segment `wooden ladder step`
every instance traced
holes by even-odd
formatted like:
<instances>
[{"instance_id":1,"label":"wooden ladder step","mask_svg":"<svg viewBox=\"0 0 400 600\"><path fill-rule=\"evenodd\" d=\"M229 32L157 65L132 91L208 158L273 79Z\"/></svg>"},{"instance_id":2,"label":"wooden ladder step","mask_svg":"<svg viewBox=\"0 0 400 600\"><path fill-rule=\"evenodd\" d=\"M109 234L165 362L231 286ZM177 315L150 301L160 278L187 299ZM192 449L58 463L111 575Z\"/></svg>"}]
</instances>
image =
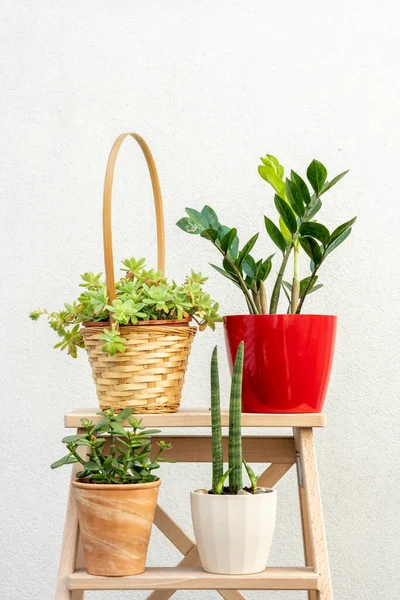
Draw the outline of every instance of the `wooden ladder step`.
<instances>
[{"instance_id":1,"label":"wooden ladder step","mask_svg":"<svg viewBox=\"0 0 400 600\"><path fill-rule=\"evenodd\" d=\"M205 589L244 590L258 589L263 590L319 590L319 575L310 567L269 567L261 573L250 575L222 575L207 573L200 567L169 567L155 568L147 568L143 574L133 576L117 577L107 577L90 575L84 570L78 570L69 576L68 581L69 590L151 590L164 589L169 590L188 589L201 590Z\"/></svg>"}]
</instances>

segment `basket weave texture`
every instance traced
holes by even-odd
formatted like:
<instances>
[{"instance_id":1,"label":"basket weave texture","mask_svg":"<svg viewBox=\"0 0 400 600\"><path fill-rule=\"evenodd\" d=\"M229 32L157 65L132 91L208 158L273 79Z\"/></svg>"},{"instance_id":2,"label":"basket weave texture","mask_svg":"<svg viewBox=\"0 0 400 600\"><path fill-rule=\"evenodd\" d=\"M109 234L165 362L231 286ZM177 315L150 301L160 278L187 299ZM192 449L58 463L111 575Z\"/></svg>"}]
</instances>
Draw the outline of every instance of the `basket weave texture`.
<instances>
[{"instance_id":1,"label":"basket weave texture","mask_svg":"<svg viewBox=\"0 0 400 600\"><path fill-rule=\"evenodd\" d=\"M110 356L100 349L104 342L98 337L104 331L104 327L83 327L82 332L92 370L92 375L96 385L97 394L102 411L109 408L118 409L131 408L138 413L161 413L176 412L179 408L181 395L191 344L198 328L187 325L177 327L169 326L120 326L120 335L126 339L125 352Z\"/></svg>"}]
</instances>

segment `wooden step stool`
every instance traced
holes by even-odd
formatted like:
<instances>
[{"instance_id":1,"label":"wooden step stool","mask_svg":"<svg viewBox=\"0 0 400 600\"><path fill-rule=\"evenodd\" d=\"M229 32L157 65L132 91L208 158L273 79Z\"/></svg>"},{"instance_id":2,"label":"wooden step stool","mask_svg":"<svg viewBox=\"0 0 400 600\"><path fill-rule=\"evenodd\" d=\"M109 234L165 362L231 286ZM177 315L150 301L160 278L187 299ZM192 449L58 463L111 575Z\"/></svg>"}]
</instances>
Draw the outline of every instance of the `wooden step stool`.
<instances>
[{"instance_id":1,"label":"wooden step stool","mask_svg":"<svg viewBox=\"0 0 400 600\"><path fill-rule=\"evenodd\" d=\"M153 590L148 600L167 600L178 590L186 589L201 590L210 589L217 590L225 600L246 600L240 590L308 590L308 600L333 600L313 437L313 427L325 427L324 414L242 414L242 427L288 427L293 429L293 436L243 436L243 453L249 463L271 463L258 480L261 487L273 487L295 464L297 469L305 558L305 567L267 567L264 572L253 575L219 575L207 573L201 568L198 552L194 542L159 505L156 510L155 524L184 556L176 567L149 568L141 575L121 577L105 577L89 575L84 568L84 557L80 541L77 511L71 484L69 493L56 594L56 600L84 600L84 590ZM186 434L177 436L159 436L174 445L167 456L180 462L211 462L211 435L192 435ZM211 415L209 410L182 410L176 413L135 415L146 427L175 428L211 427ZM76 428L78 433L82 432L80 418L86 418L98 423L97 409L79 409L65 416L65 428ZM228 411L222 411L222 426L228 426ZM73 465L71 478L73 482L80 465ZM227 438L224 438L224 452L227 452Z\"/></svg>"}]
</instances>

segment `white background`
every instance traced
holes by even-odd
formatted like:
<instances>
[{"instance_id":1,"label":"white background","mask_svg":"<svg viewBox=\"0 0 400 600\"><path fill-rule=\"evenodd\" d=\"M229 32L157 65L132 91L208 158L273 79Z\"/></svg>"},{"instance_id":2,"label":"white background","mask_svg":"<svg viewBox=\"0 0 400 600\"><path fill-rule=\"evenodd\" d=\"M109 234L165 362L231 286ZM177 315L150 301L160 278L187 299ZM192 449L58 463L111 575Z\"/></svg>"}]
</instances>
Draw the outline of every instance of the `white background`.
<instances>
[{"instance_id":1,"label":"white background","mask_svg":"<svg viewBox=\"0 0 400 600\"><path fill-rule=\"evenodd\" d=\"M398 2L371 0L238 1L51 1L3 0L1 23L1 243L1 370L2 374L1 541L3 548L0 598L7 600L49 599L53 597L69 475L67 467L51 473L48 465L62 454L63 414L76 407L96 405L96 396L85 354L75 361L51 348L56 339L45 323L28 321L28 311L37 307L60 308L77 295L78 275L87 270L102 270L101 211L102 183L109 148L119 132L139 131L148 140L158 165L165 203L168 274L181 280L191 266L210 275L209 287L226 314L244 311L241 295L207 266L217 258L205 240L189 237L174 226L186 207L210 203L226 223L237 226L243 241L261 229L258 256L270 254L272 247L263 228L263 214L274 215L272 192L256 173L260 154L273 153L286 165L302 173L314 156L326 164L331 176L349 167L351 172L325 199L322 217L330 228L358 214L353 234L322 268L321 279L326 286L309 300L309 311L340 315L336 357L326 409L329 427L316 433L321 483L335 597L348 600L397 600L399 592L399 474L398 461L399 267L399 71ZM114 210L115 257L144 256L155 265L154 220L149 179L139 148L128 141L117 168ZM302 564L294 472L279 484L278 524L270 564ZM216 333L200 333L194 343L182 406L207 407L209 357L214 343L219 342L225 399L229 390L221 326ZM161 501L183 527L190 529L189 489L209 484L209 466L163 466ZM154 530L149 564L174 564L180 555ZM87 598L144 598L145 593L88 593ZM214 598L216 592L180 592L179 599ZM303 592L270 592L273 598L306 598ZM249 598L265 598L268 593L252 592Z\"/></svg>"}]
</instances>

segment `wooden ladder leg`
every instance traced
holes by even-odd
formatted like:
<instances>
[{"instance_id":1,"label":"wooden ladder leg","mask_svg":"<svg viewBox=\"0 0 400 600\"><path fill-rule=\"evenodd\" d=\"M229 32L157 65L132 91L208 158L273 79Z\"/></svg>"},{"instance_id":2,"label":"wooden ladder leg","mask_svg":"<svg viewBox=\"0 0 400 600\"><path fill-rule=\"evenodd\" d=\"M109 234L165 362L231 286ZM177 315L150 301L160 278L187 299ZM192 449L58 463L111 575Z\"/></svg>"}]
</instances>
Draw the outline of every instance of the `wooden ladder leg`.
<instances>
[{"instance_id":1,"label":"wooden ladder leg","mask_svg":"<svg viewBox=\"0 0 400 600\"><path fill-rule=\"evenodd\" d=\"M84 590L69 591L67 583L68 576L75 571L75 568L84 566L84 561L83 550L80 543L79 528L77 510L75 499L73 493L72 483L75 479L76 473L81 469L81 465L79 463L72 465L72 467L64 529L57 582L55 600L84 600ZM78 429L76 433L83 433L83 430Z\"/></svg>"},{"instance_id":2,"label":"wooden ladder leg","mask_svg":"<svg viewBox=\"0 0 400 600\"><path fill-rule=\"evenodd\" d=\"M317 592L309 591L309 600L333 600L333 596L328 556L318 475L315 449L314 445L312 428L294 428L293 431L295 440L296 450L299 459L297 464L299 485L300 504L302 519L303 534L306 565L314 567L315 571L321 575L321 589Z\"/></svg>"}]
</instances>

